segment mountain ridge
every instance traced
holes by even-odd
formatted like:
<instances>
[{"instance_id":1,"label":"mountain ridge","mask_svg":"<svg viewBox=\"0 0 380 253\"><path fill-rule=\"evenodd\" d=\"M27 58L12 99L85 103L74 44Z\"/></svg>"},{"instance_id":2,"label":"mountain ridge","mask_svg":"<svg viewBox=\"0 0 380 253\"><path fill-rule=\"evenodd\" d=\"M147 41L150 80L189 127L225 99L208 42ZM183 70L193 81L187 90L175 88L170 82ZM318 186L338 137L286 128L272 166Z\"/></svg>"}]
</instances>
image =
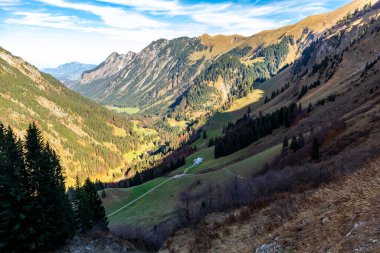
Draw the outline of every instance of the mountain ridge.
<instances>
[{"instance_id":1,"label":"mountain ridge","mask_svg":"<svg viewBox=\"0 0 380 253\"><path fill-rule=\"evenodd\" d=\"M253 80L268 79L280 69L293 62L315 37L324 32L349 13L371 2L370 0L356 0L337 10L323 14L311 16L295 24L267 31L263 31L251 36L231 35L219 35L213 36L206 34L192 38L184 37L171 40L162 39L154 41L140 52L122 69L113 76L99 77L90 81L83 80L73 89L84 95L101 103L122 106L138 107L142 110L160 114L173 112L177 114L185 108L193 107L188 98L184 99L187 95L189 89L194 90L194 80L211 65L213 65L222 55L234 55L242 64L255 67ZM200 92L210 97L219 96L223 92L229 97L221 101L213 100L212 105L204 108L204 113L211 110L216 110L232 99L240 98L232 92L236 87L232 84L233 79L223 79L222 83L208 82L199 85L197 89L208 90ZM280 44L284 37L293 37L294 43L286 46L288 51L283 59L264 59L261 52L265 50L270 51L273 45ZM177 109L174 107L182 102L186 106ZM275 68L267 65L271 62L277 62ZM136 77L131 77L129 73L136 73ZM193 43L192 47L187 43ZM154 59L159 59L155 63ZM254 86L253 82L249 86ZM224 87L221 91L219 87Z\"/></svg>"},{"instance_id":2,"label":"mountain ridge","mask_svg":"<svg viewBox=\"0 0 380 253\"><path fill-rule=\"evenodd\" d=\"M151 143L142 135L135 132L136 126L123 117L68 89L50 75L41 72L36 68L18 57L14 56L9 52L0 48L0 82L4 85L0 85L0 121L6 125L11 125L18 137L23 137L25 133L21 130L26 128L30 122L36 122L46 139L60 156L68 178L68 185L74 185L76 175L82 180L88 177L94 179L110 180L121 173L119 169L129 162L124 156L128 152L135 150L144 144Z\"/></svg>"},{"instance_id":3,"label":"mountain ridge","mask_svg":"<svg viewBox=\"0 0 380 253\"><path fill-rule=\"evenodd\" d=\"M68 63L62 64L55 68L46 68L41 70L52 75L59 80L68 87L71 88L74 84L74 83L80 79L82 74L84 71L92 69L96 67L98 65L90 64L86 64L74 61Z\"/></svg>"}]
</instances>

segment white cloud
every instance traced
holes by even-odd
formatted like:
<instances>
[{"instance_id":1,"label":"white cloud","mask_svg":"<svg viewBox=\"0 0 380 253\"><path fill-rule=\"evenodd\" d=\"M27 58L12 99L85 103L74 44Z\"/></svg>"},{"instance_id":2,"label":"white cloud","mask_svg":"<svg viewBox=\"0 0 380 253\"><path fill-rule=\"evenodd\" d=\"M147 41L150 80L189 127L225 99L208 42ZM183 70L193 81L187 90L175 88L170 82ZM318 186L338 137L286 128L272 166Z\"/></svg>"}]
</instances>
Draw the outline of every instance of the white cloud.
<instances>
[{"instance_id":1,"label":"white cloud","mask_svg":"<svg viewBox=\"0 0 380 253\"><path fill-rule=\"evenodd\" d=\"M178 1L153 0L96 0L100 2L105 2L117 4L122 5L131 6L139 10L156 11L163 11L167 12L174 11L182 9Z\"/></svg>"},{"instance_id":2,"label":"white cloud","mask_svg":"<svg viewBox=\"0 0 380 253\"><path fill-rule=\"evenodd\" d=\"M6 23L13 24L26 25L46 27L52 28L67 29L78 29L77 25L78 21L76 17L72 16L55 16L49 13L33 12L16 12L13 14L22 18L10 18L3 21Z\"/></svg>"},{"instance_id":3,"label":"white cloud","mask_svg":"<svg viewBox=\"0 0 380 253\"><path fill-rule=\"evenodd\" d=\"M68 2L63 0L40 0L40 1L57 7L66 8L88 12L89 12L100 17L106 26L124 29L133 29L154 28L161 27L165 25L164 23L148 18L141 14L136 13L127 11L120 8L97 6L97 5L77 3Z\"/></svg>"},{"instance_id":4,"label":"white cloud","mask_svg":"<svg viewBox=\"0 0 380 253\"><path fill-rule=\"evenodd\" d=\"M19 4L19 0L0 0L0 6L5 6L5 7L7 6L11 6Z\"/></svg>"},{"instance_id":5,"label":"white cloud","mask_svg":"<svg viewBox=\"0 0 380 253\"><path fill-rule=\"evenodd\" d=\"M242 1L238 4L229 2L219 3L210 3L184 4L177 0L99 0L82 3L72 0L34 0L43 3L42 8L36 9L28 9L24 3L18 7L10 7L8 16L0 26L0 45L21 56L40 67L49 67L70 61L79 61L87 63L98 63L114 50L121 53L131 50L137 52L146 46L152 41L161 38L170 39L181 36L197 36L203 33L216 34L232 34L251 35L260 31L279 27L298 20L301 16L324 11L327 0L317 1L305 0L301 3L297 0L276 1L269 4L257 6ZM0 6L5 3L10 4L16 2L9 0L0 0ZM282 14L293 14L283 19L279 18ZM82 12L90 13L91 19L87 19L88 14L81 16ZM62 13L71 13L63 16ZM99 17L94 20L93 16Z\"/></svg>"}]
</instances>

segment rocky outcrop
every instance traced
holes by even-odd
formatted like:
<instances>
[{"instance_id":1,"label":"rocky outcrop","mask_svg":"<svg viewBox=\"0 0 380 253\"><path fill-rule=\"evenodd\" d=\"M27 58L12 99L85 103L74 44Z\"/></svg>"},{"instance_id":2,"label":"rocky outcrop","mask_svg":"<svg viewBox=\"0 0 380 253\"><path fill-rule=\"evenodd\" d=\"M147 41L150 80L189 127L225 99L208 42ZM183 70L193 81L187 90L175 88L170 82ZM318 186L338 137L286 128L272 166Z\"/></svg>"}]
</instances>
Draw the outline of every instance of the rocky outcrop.
<instances>
[{"instance_id":1,"label":"rocky outcrop","mask_svg":"<svg viewBox=\"0 0 380 253\"><path fill-rule=\"evenodd\" d=\"M92 82L96 80L106 79L107 78L114 75L127 66L128 63L135 57L136 53L132 52L129 52L125 54L119 54L115 52L108 56L107 59L98 66L96 68L86 71L84 71L80 80L81 85L82 84L87 84Z\"/></svg>"},{"instance_id":2,"label":"rocky outcrop","mask_svg":"<svg viewBox=\"0 0 380 253\"><path fill-rule=\"evenodd\" d=\"M133 253L140 253L143 251L138 251L132 244L125 240L120 239L113 236L111 234L99 232L100 233L92 233L82 234L73 238L67 245L60 249L55 252L58 253L91 253L89 252L96 253L120 253L124 252Z\"/></svg>"}]
</instances>

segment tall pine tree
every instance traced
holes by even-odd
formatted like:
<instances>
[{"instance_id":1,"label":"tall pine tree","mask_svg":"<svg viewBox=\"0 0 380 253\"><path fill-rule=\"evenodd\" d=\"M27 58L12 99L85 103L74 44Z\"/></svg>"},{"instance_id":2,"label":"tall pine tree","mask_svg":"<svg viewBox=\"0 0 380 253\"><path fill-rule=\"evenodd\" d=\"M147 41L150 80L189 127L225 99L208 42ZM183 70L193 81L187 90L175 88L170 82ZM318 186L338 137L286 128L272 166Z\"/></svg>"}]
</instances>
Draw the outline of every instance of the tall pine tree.
<instances>
[{"instance_id":1,"label":"tall pine tree","mask_svg":"<svg viewBox=\"0 0 380 253\"><path fill-rule=\"evenodd\" d=\"M0 124L0 252L31 252L37 250L35 242L37 234L32 224L32 216L34 204L32 199L25 187L26 173L25 166L23 158L21 142L17 141L11 129L5 130L2 124Z\"/></svg>"},{"instance_id":2,"label":"tall pine tree","mask_svg":"<svg viewBox=\"0 0 380 253\"><path fill-rule=\"evenodd\" d=\"M81 187L80 182L78 176L76 179L76 184L74 198L74 210L76 222L78 225L81 232L84 232L92 228L93 225L91 217L91 212L87 195L83 188Z\"/></svg>"},{"instance_id":3,"label":"tall pine tree","mask_svg":"<svg viewBox=\"0 0 380 253\"><path fill-rule=\"evenodd\" d=\"M87 178L83 187L85 193L86 193L89 203L90 210L92 222L93 226L97 227L103 230L108 230L107 225L108 227L108 220L106 216L105 210L102 204L101 198L99 196L97 192L95 184L92 182Z\"/></svg>"},{"instance_id":4,"label":"tall pine tree","mask_svg":"<svg viewBox=\"0 0 380 253\"><path fill-rule=\"evenodd\" d=\"M36 245L39 250L52 250L64 244L74 233L72 207L65 194L64 178L58 157L49 145L45 145L41 133L34 122L29 127L25 139L25 161L30 180L29 189L30 194L34 197L36 203L34 207L32 217L34 217L33 227L35 228L38 234Z\"/></svg>"}]
</instances>

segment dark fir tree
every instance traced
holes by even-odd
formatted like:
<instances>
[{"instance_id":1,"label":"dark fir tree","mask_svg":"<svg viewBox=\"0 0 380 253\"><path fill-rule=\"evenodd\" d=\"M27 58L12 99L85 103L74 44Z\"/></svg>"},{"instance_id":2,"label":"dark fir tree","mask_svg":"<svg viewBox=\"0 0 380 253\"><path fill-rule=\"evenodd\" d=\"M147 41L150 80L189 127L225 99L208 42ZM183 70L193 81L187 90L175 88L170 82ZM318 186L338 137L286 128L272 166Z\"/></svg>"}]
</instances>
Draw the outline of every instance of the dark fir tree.
<instances>
[{"instance_id":1,"label":"dark fir tree","mask_svg":"<svg viewBox=\"0 0 380 253\"><path fill-rule=\"evenodd\" d=\"M36 205L34 210L36 215L35 224L38 235L36 243L38 248L45 250L50 250L58 247L62 245L74 234L73 225L73 215L70 202L65 194L65 184L61 166L58 157L48 144L45 146L41 133L34 122L29 127L27 131L25 145L25 159L28 171L30 175L31 191L35 197Z\"/></svg>"},{"instance_id":2,"label":"dark fir tree","mask_svg":"<svg viewBox=\"0 0 380 253\"><path fill-rule=\"evenodd\" d=\"M307 111L308 111L309 114L312 110L312 105L310 101Z\"/></svg>"},{"instance_id":3,"label":"dark fir tree","mask_svg":"<svg viewBox=\"0 0 380 253\"><path fill-rule=\"evenodd\" d=\"M294 152L296 152L298 149L299 148L296 136L293 136L290 144L290 149Z\"/></svg>"},{"instance_id":4,"label":"dark fir tree","mask_svg":"<svg viewBox=\"0 0 380 253\"><path fill-rule=\"evenodd\" d=\"M211 147L215 145L214 138L212 138L209 140L208 147Z\"/></svg>"},{"instance_id":5,"label":"dark fir tree","mask_svg":"<svg viewBox=\"0 0 380 253\"><path fill-rule=\"evenodd\" d=\"M89 204L91 221L93 225L94 226L103 230L108 230L108 221L101 199L98 194L94 183L90 181L91 180L87 178L83 187L83 191L87 196L88 202Z\"/></svg>"},{"instance_id":6,"label":"dark fir tree","mask_svg":"<svg viewBox=\"0 0 380 253\"><path fill-rule=\"evenodd\" d=\"M0 252L30 252L35 251L36 247L35 243L37 234L32 222L34 202L32 198L28 193L25 183L28 179L23 157L21 142L16 140L11 129L5 130L2 124L0 124Z\"/></svg>"},{"instance_id":7,"label":"dark fir tree","mask_svg":"<svg viewBox=\"0 0 380 253\"><path fill-rule=\"evenodd\" d=\"M74 210L76 222L81 232L84 232L92 228L93 224L91 218L91 213L89 205L89 201L86 193L80 184L79 178L77 176L76 180L76 184L74 198Z\"/></svg>"},{"instance_id":8,"label":"dark fir tree","mask_svg":"<svg viewBox=\"0 0 380 253\"><path fill-rule=\"evenodd\" d=\"M286 136L285 135L283 142L283 149L286 149L289 145L288 137Z\"/></svg>"},{"instance_id":9,"label":"dark fir tree","mask_svg":"<svg viewBox=\"0 0 380 253\"><path fill-rule=\"evenodd\" d=\"M65 187L63 173L57 155L49 146L44 144L41 134L34 123L28 127L23 148L21 142L16 140L11 129L5 130L2 125L0 129L0 186L1 190L0 197L0 233L1 237L0 250L4 252L32 252L51 251L62 245L74 234L72 206L65 193Z\"/></svg>"},{"instance_id":10,"label":"dark fir tree","mask_svg":"<svg viewBox=\"0 0 380 253\"><path fill-rule=\"evenodd\" d=\"M203 130L203 139L206 139L207 137L207 135L206 130Z\"/></svg>"},{"instance_id":11,"label":"dark fir tree","mask_svg":"<svg viewBox=\"0 0 380 253\"><path fill-rule=\"evenodd\" d=\"M314 160L318 160L319 158L319 144L317 140L318 139L314 139L312 145L311 154L311 158Z\"/></svg>"}]
</instances>

